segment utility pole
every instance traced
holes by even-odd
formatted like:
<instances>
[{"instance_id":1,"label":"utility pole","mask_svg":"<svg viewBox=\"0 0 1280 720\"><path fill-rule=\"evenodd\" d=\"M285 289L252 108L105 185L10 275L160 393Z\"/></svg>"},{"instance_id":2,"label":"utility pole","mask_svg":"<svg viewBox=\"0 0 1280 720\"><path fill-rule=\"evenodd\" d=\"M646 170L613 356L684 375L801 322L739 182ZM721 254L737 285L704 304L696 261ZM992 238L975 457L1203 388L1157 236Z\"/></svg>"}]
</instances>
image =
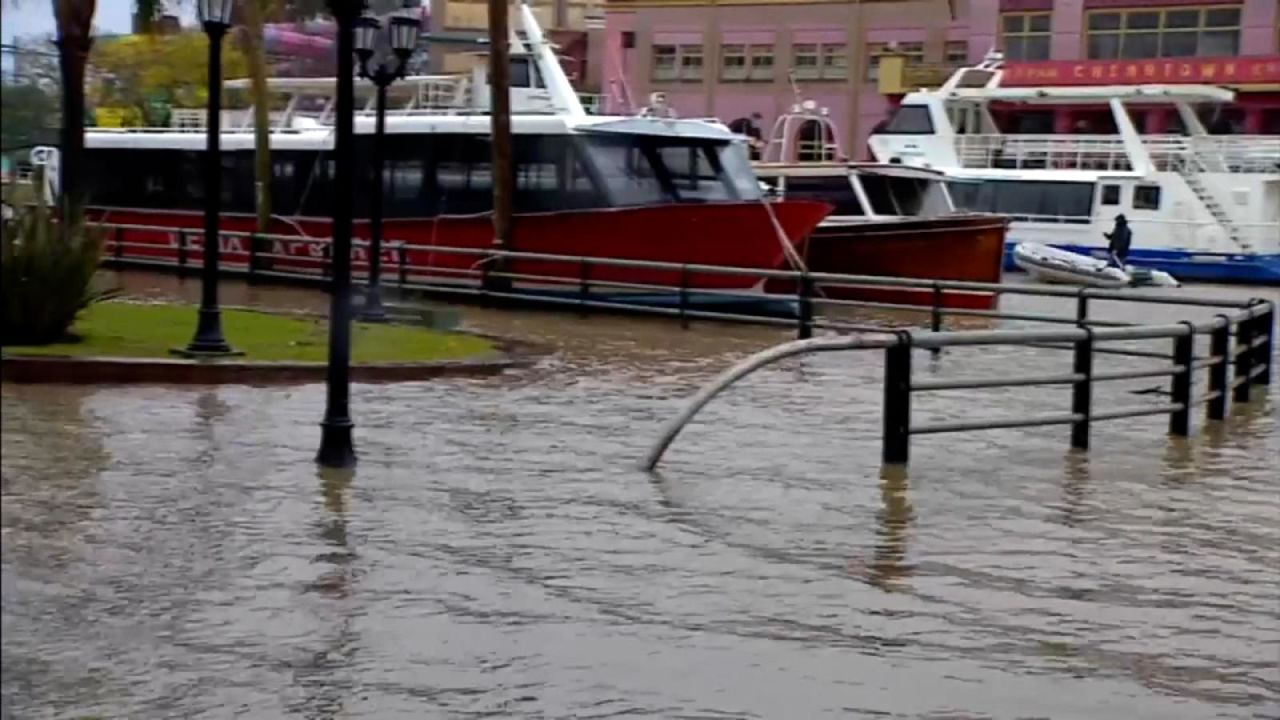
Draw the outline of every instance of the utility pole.
<instances>
[{"instance_id":1,"label":"utility pole","mask_svg":"<svg viewBox=\"0 0 1280 720\"><path fill-rule=\"evenodd\" d=\"M489 68L493 194L493 248L498 251L509 250L511 240L513 183L510 92L509 31L509 0L488 0L489 50ZM510 288L510 280L504 277L492 277L490 273L503 273L508 265L502 257L490 257L484 267L483 282L485 289L501 292Z\"/></svg>"}]
</instances>

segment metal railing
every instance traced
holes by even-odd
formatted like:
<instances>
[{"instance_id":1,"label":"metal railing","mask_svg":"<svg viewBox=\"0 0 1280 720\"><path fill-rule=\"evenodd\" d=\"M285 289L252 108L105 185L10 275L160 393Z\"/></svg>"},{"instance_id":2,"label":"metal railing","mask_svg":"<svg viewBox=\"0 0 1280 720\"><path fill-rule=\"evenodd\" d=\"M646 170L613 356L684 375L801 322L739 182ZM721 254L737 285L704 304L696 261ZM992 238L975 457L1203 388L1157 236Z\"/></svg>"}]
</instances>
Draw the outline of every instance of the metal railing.
<instances>
[{"instance_id":1,"label":"metal railing","mask_svg":"<svg viewBox=\"0 0 1280 720\"><path fill-rule=\"evenodd\" d=\"M918 435L1058 425L1070 426L1070 446L1083 450L1089 449L1092 422L1156 415L1168 415L1168 434L1185 437L1191 433L1193 408L1203 403L1208 421L1225 420L1229 398L1238 404L1251 401L1251 387L1271 384L1276 308L1271 301L1256 300L1202 323L1184 321L1175 324L1100 328L1086 324L1074 329L941 332L902 330L871 337L841 337L800 340L776 346L745 359L702 388L663 429L643 460L644 469L653 470L678 434L704 406L731 385L759 369L793 356L851 350L881 350L884 354L882 429L882 462L887 465L908 464L911 438ZM984 345L1069 348L1073 356L1070 371L1010 376L915 380L912 371L913 351ZM1057 413L930 423L913 423L912 406L915 395L937 391L1042 386L1069 386L1072 390L1069 410ZM1099 408L1092 407L1095 383L1153 377L1170 378L1170 402ZM1135 370L1095 371L1096 357L1110 354L1135 355L1166 360L1166 364ZM1170 339L1172 354L1097 347L1102 342ZM1195 395L1195 372L1207 369L1207 389ZM1195 350L1197 336L1208 335L1208 355L1197 356Z\"/></svg>"},{"instance_id":2,"label":"metal railing","mask_svg":"<svg viewBox=\"0 0 1280 720\"><path fill-rule=\"evenodd\" d=\"M1132 171L1132 161L1121 137L1117 135L1066 135L975 134L956 136L956 151L962 166L969 168L1044 169L1072 169L1102 171ZM1242 173L1275 172L1280 161L1280 139L1273 136L1220 136L1142 135L1142 143L1156 169L1162 171L1223 172Z\"/></svg>"},{"instance_id":3,"label":"metal railing","mask_svg":"<svg viewBox=\"0 0 1280 720\"><path fill-rule=\"evenodd\" d=\"M532 304L576 311L642 313L676 319L685 327L693 320L746 322L794 328L798 339L743 360L701 391L667 427L644 462L652 469L677 433L710 400L740 378L787 357L845 350L881 350L885 360L882 453L885 464L906 464L913 436L987 429L1070 425L1072 447L1088 448L1092 422L1166 413L1171 434L1187 435L1193 407L1204 403L1209 420L1223 419L1230 399L1247 403L1251 386L1271 383L1276 305L1266 300L1241 301L1156 293L1059 286L928 280L679 263L414 244L393 240L384 243L384 285L462 300ZM220 238L224 272L246 278L251 283L271 281L327 284L332 260L330 239L225 231ZM1071 408L1053 414L955 422L913 423L913 398L931 392L1057 385L1072 388ZM1071 351L1070 369L1015 376L917 380L912 374L913 352L941 353L946 348L1000 345ZM176 270L182 275L199 266L201 230L130 224L96 223L107 232L105 261L116 265ZM1210 321L1147 326L1091 315L1097 300L1210 308L1220 312ZM1093 408L1094 384L1140 378L1170 378L1171 403ZM1054 297L1074 300L1074 313L1052 314L951 306L956 299L995 298L1007 295ZM949 331L944 326L949 316L1072 326L1067 328ZM839 315L848 308L912 312L910 322L928 321L928 330L854 321ZM842 288L914 292L924 305L844 299L829 296ZM1164 363L1139 369L1094 369L1099 357L1156 359ZM1172 343L1168 352L1114 346L1114 342L1164 340ZM359 276L366 267L367 242L355 240L352 264ZM768 295L758 289L766 281L783 281L795 287L793 293ZM464 257L471 262L448 265L413 260L422 257ZM171 245L131 238L130 233L164 233ZM738 278L742 288L707 287L727 278ZM1194 379L1206 371L1206 390L1196 395ZM819 331L870 335L812 338ZM1208 336L1208 348L1197 356L1196 339ZM508 280L495 291L490 279Z\"/></svg>"}]
</instances>

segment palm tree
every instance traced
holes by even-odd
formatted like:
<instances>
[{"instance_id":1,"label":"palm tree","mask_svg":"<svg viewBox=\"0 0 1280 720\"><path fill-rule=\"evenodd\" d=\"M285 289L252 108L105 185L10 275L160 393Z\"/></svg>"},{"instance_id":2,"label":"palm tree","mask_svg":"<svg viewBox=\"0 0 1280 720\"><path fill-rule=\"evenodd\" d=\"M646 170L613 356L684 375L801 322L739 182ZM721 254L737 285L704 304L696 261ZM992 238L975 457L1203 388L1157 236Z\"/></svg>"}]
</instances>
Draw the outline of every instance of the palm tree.
<instances>
[{"instance_id":1,"label":"palm tree","mask_svg":"<svg viewBox=\"0 0 1280 720\"><path fill-rule=\"evenodd\" d=\"M60 168L59 185L65 208L79 207L83 199L84 130L86 109L85 86L86 67L93 40L92 25L96 9L96 0L52 0L61 83L62 113L62 125L60 141ZM136 4L140 27L147 31L162 8L159 0L137 0Z\"/></svg>"}]
</instances>

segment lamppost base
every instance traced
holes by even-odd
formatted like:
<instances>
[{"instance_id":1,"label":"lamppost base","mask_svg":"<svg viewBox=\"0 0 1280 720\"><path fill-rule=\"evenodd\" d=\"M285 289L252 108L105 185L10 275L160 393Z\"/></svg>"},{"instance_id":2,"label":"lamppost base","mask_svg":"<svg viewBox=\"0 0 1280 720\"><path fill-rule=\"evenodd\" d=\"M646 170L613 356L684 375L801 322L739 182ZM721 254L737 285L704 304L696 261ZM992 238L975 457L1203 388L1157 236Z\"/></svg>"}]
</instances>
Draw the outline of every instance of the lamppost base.
<instances>
[{"instance_id":1,"label":"lamppost base","mask_svg":"<svg viewBox=\"0 0 1280 720\"><path fill-rule=\"evenodd\" d=\"M176 353L193 357L208 357L244 355L233 350L224 337L222 331L220 310L215 307L211 309L203 307L198 311L198 323L196 332L194 337L184 350Z\"/></svg>"},{"instance_id":2,"label":"lamppost base","mask_svg":"<svg viewBox=\"0 0 1280 720\"><path fill-rule=\"evenodd\" d=\"M323 467L334 468L350 468L356 465L356 455L353 443L353 424L349 419L335 420L326 419L321 423L322 431L322 438L321 445L316 457L316 462Z\"/></svg>"},{"instance_id":3,"label":"lamppost base","mask_svg":"<svg viewBox=\"0 0 1280 720\"><path fill-rule=\"evenodd\" d=\"M367 291L365 295L364 301L357 319L361 322L378 323L384 323L389 321L379 292L375 291Z\"/></svg>"}]
</instances>

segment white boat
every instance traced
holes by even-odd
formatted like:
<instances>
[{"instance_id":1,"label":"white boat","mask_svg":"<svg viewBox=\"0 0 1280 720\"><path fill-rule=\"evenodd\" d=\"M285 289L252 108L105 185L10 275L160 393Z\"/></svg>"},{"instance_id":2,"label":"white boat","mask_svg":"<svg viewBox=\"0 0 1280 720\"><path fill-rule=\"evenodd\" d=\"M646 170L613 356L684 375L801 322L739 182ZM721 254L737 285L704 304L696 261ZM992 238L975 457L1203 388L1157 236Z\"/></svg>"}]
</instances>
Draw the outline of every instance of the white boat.
<instances>
[{"instance_id":1,"label":"white boat","mask_svg":"<svg viewBox=\"0 0 1280 720\"><path fill-rule=\"evenodd\" d=\"M1170 275L1162 271L1126 265L1122 268L1117 267L1109 262L1086 255L1066 251L1036 243L1018 243L1013 250L1013 262L1036 279L1044 282L1108 288L1118 288L1142 285L1177 287L1180 283Z\"/></svg>"},{"instance_id":2,"label":"white boat","mask_svg":"<svg viewBox=\"0 0 1280 720\"><path fill-rule=\"evenodd\" d=\"M1007 246L1006 268L1013 263L1012 248L1021 242L1034 242L1100 258L1108 256L1105 233L1122 212L1134 230L1130 258L1143 267L1162 270L1192 280L1280 283L1280 136L1210 135L1195 113L1195 103L1222 104L1235 98L1230 89L1203 85L1153 85L1081 87L1001 87L1002 57L994 52L979 66L959 69L940 89L908 93L885 127L868 142L876 161L939 169L952 180L951 194L959 208L1007 214L1012 220ZM992 103L1027 108L1050 105L1099 105L1109 108L1116 134L1002 134L990 111ZM1188 135L1141 135L1135 128L1128 105L1174 107Z\"/></svg>"}]
</instances>

